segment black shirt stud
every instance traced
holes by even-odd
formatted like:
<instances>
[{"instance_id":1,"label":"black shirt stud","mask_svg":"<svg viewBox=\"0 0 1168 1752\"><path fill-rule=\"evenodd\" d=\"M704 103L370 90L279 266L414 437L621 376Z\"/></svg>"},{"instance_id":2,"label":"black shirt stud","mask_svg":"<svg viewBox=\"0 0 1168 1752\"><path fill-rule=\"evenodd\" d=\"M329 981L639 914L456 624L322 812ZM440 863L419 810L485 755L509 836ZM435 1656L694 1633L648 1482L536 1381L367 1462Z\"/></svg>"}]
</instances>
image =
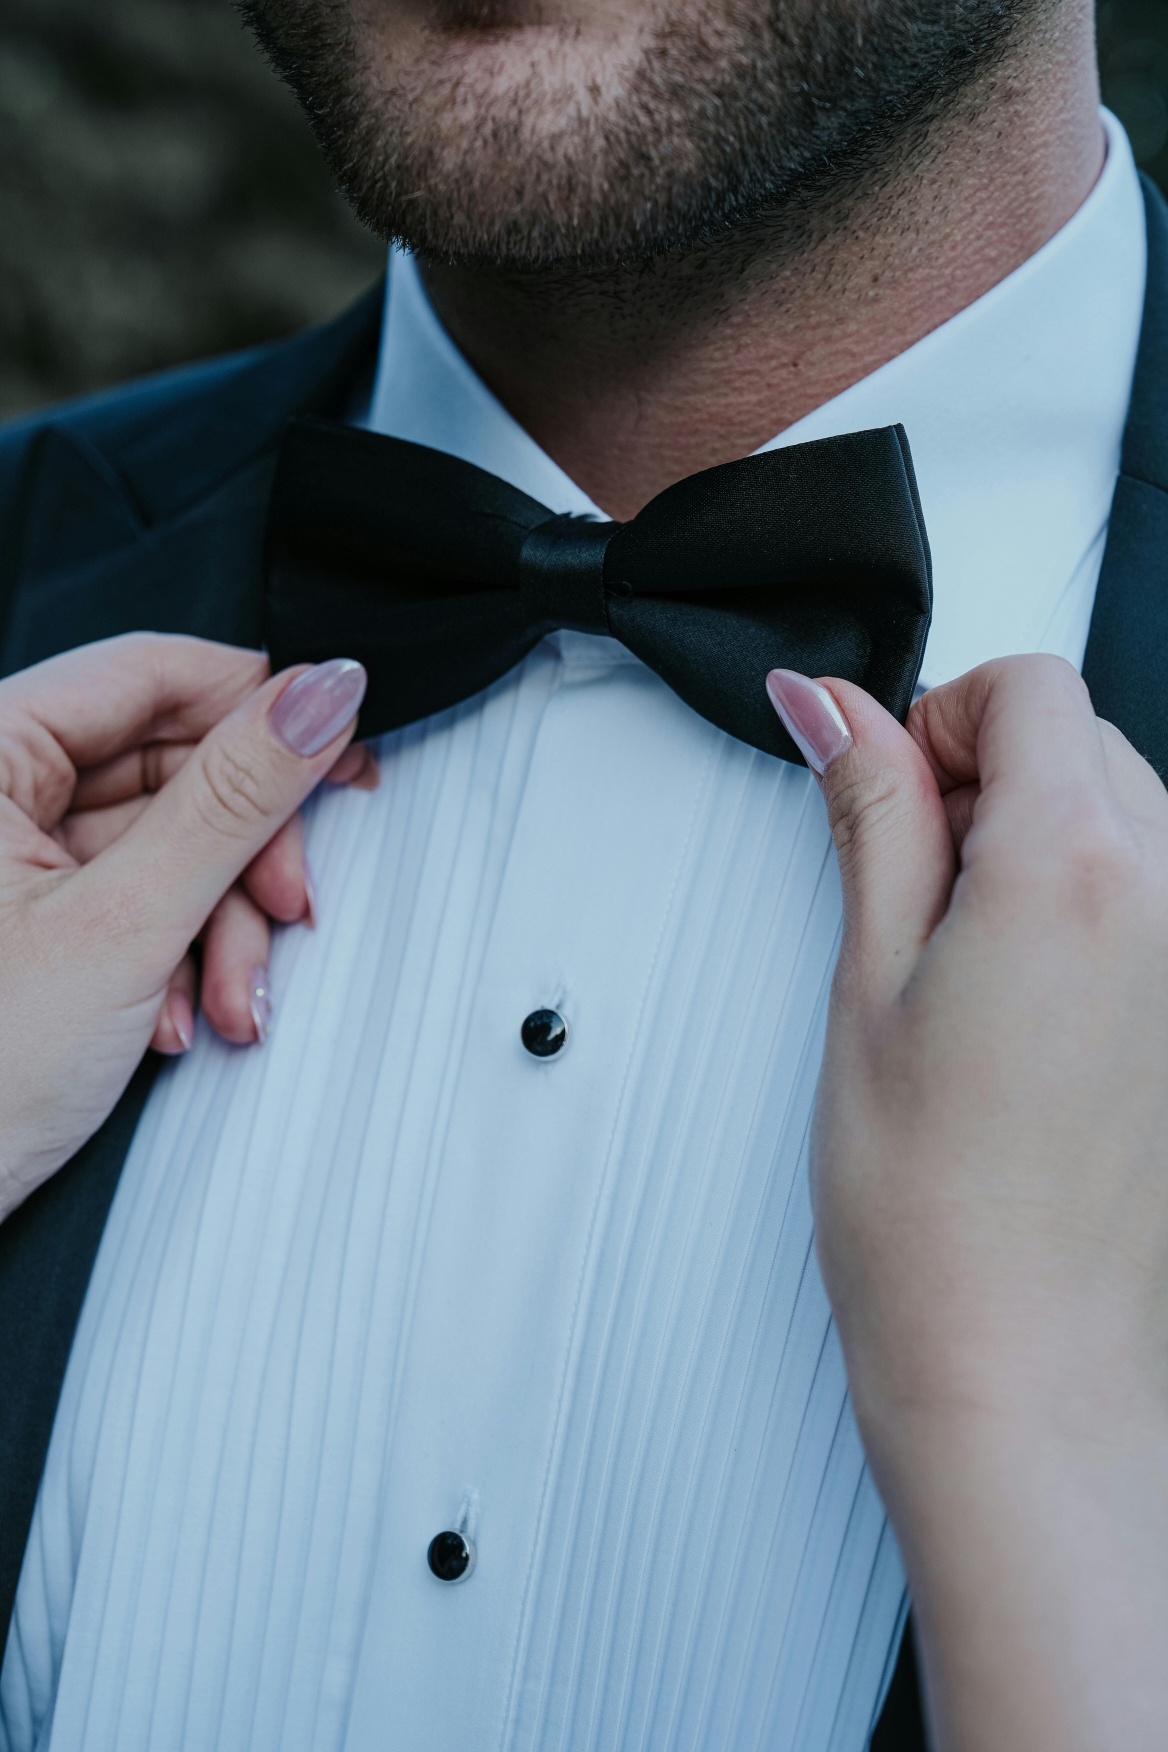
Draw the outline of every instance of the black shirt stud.
<instances>
[{"instance_id":1,"label":"black shirt stud","mask_svg":"<svg viewBox=\"0 0 1168 1752\"><path fill-rule=\"evenodd\" d=\"M475 1547L460 1533L447 1529L437 1534L429 1545L427 1559L430 1570L437 1579L450 1584L467 1580L474 1569L476 1557Z\"/></svg>"},{"instance_id":2,"label":"black shirt stud","mask_svg":"<svg viewBox=\"0 0 1168 1752\"><path fill-rule=\"evenodd\" d=\"M522 1044L529 1053L539 1058L548 1058L558 1053L566 1043L568 1030L566 1023L560 1014L550 1009L537 1009L527 1016L522 1025L521 1032Z\"/></svg>"}]
</instances>

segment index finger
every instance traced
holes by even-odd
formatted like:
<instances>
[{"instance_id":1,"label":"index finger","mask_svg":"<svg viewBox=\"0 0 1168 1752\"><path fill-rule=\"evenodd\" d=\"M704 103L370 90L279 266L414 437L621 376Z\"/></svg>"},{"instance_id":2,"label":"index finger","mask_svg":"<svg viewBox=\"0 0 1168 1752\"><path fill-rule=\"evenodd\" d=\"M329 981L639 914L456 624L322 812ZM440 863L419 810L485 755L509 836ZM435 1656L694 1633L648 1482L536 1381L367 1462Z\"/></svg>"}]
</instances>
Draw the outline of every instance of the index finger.
<instances>
[{"instance_id":1,"label":"index finger","mask_svg":"<svg viewBox=\"0 0 1168 1752\"><path fill-rule=\"evenodd\" d=\"M0 724L19 736L23 719L47 731L77 769L97 765L145 742L196 742L269 677L267 654L186 636L136 633L86 645L47 660L0 682Z\"/></svg>"}]
</instances>

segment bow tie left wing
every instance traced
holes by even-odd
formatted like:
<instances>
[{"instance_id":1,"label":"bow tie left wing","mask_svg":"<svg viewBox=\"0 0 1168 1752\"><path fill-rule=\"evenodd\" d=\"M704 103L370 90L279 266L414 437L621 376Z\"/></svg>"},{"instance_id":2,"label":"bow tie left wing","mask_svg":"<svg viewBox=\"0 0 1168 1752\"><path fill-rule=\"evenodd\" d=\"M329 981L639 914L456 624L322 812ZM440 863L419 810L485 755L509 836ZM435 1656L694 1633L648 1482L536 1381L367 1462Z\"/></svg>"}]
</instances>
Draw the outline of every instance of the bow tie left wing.
<instances>
[{"instance_id":1,"label":"bow tie left wing","mask_svg":"<svg viewBox=\"0 0 1168 1752\"><path fill-rule=\"evenodd\" d=\"M547 508L482 469L438 451L331 421L303 417L288 422L269 501L266 543L264 637L274 670L343 654L363 662L370 680L358 723L358 736L374 736L444 709L481 690L515 665L543 633L528 627L515 582L527 533L550 516Z\"/></svg>"}]
</instances>

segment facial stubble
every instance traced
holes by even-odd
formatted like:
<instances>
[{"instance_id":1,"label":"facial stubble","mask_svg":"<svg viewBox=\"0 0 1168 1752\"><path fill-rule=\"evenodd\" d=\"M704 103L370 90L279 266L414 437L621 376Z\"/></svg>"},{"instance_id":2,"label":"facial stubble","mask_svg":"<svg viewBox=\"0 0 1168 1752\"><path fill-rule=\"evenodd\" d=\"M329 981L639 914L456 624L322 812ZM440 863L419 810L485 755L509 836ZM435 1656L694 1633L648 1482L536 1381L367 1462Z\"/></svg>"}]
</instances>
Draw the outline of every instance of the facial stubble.
<instances>
[{"instance_id":1,"label":"facial stubble","mask_svg":"<svg viewBox=\"0 0 1168 1752\"><path fill-rule=\"evenodd\" d=\"M403 60L386 51L378 31L377 0L240 0L275 65L300 98L342 187L361 218L377 232L436 260L527 270L569 266L602 270L719 242L760 226L794 233L889 174L996 67L1041 0L678 0L631 17L627 30L593 40L581 25L512 23L506 0L453 0L434 8L422 53Z\"/></svg>"}]
</instances>

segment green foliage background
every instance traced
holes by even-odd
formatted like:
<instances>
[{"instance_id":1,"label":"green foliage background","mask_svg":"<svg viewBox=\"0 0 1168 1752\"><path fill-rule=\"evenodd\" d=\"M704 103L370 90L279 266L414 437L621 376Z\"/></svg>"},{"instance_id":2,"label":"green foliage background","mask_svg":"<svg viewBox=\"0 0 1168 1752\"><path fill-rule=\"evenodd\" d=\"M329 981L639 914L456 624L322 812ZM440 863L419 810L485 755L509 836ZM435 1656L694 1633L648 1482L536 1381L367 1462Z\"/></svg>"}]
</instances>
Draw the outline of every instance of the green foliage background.
<instances>
[{"instance_id":1,"label":"green foliage background","mask_svg":"<svg viewBox=\"0 0 1168 1752\"><path fill-rule=\"evenodd\" d=\"M264 62L227 0L0 0L0 417L165 365L286 332L336 312L379 274L383 246L360 228L338 196L297 107ZM1099 9L1100 61L1105 101L1123 118L1141 164L1168 188L1168 0L1104 0Z\"/></svg>"}]
</instances>

